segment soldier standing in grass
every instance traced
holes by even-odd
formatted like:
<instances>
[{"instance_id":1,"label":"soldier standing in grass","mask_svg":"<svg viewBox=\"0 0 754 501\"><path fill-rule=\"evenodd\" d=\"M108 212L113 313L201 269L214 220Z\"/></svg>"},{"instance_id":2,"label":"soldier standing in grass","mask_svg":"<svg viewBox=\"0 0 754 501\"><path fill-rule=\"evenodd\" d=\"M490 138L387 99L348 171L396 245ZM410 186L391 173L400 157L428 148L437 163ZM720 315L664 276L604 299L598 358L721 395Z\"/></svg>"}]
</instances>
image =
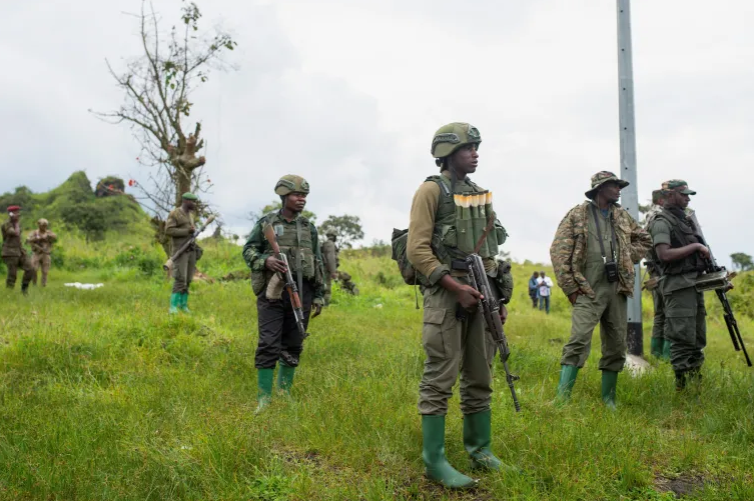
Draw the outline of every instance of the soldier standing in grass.
<instances>
[{"instance_id":1,"label":"soldier standing in grass","mask_svg":"<svg viewBox=\"0 0 754 501\"><path fill-rule=\"evenodd\" d=\"M49 223L45 218L37 220L38 229L31 233L27 239L27 243L31 244L33 253L32 262L33 274L32 281L36 286L38 269L41 269L42 278L41 279L41 286L46 287L48 275L51 264L51 249L53 244L57 239L57 235L48 229Z\"/></svg>"},{"instance_id":2,"label":"soldier standing in grass","mask_svg":"<svg viewBox=\"0 0 754 501\"><path fill-rule=\"evenodd\" d=\"M654 248L651 248L647 257L646 264L650 279L647 283L647 289L651 291L653 298L654 311L651 344L651 354L657 358L664 361L669 361L670 357L670 340L666 338L664 331L665 325L664 298L658 286L657 286L661 275L660 270L657 264L658 260ZM659 189L652 192L652 206L648 212L645 219L644 226L645 230L649 231L650 226L661 210L664 203L663 190Z\"/></svg>"},{"instance_id":3,"label":"soldier standing in grass","mask_svg":"<svg viewBox=\"0 0 754 501\"><path fill-rule=\"evenodd\" d=\"M498 470L509 469L491 451L491 426L492 366L496 347L486 332L483 316L477 309L480 293L469 285L469 272L465 257L474 252L475 242L461 237L461 225L469 221L458 221L456 196L467 200L484 192L466 176L476 171L481 138L478 129L466 123L452 123L439 129L433 138L431 152L441 170L440 175L429 177L419 188L414 197L411 210L406 255L417 272L423 276L424 311L423 346L427 356L419 389L419 411L422 417L423 445L422 455L428 477L450 488L469 488L477 483L451 466L445 456L445 420L449 400L460 371L461 379L460 391L463 420L463 441L474 469ZM506 232L496 220L493 230L488 234L489 244L486 251L479 251L501 301L508 303L512 292L509 264L496 262L497 249L505 240ZM508 310L501 305L501 320L505 322Z\"/></svg>"},{"instance_id":4,"label":"soldier standing in grass","mask_svg":"<svg viewBox=\"0 0 754 501\"><path fill-rule=\"evenodd\" d=\"M175 252L195 234L195 215L198 199L196 195L187 192L182 195L182 202L181 206L171 211L167 219L165 227L165 234L171 237L171 252ZM190 285L196 269L197 251L195 244L191 246L173 262L173 274L174 281L170 303L169 313L173 314L179 311L189 312L187 304Z\"/></svg>"},{"instance_id":5,"label":"soldier standing in grass","mask_svg":"<svg viewBox=\"0 0 754 501\"><path fill-rule=\"evenodd\" d=\"M620 190L629 184L610 172L602 171L591 177L591 190L584 193L589 200L571 209L560 223L550 250L555 275L559 285L573 306L571 337L563 349L557 401L563 402L569 399L579 369L583 367L589 355L594 328L599 324L602 343L602 357L598 365L602 373L602 399L609 408L614 409L618 373L622 370L626 359L627 311L627 297L632 295L635 275L634 264L644 258L651 246L651 238L619 204Z\"/></svg>"},{"instance_id":6,"label":"soldier standing in grass","mask_svg":"<svg viewBox=\"0 0 754 501\"><path fill-rule=\"evenodd\" d=\"M250 268L253 291L257 297L259 339L255 359L255 366L258 372L258 413L268 405L272 397L273 375L276 364L280 362L277 383L279 389L286 393L290 390L303 348L303 337L297 328L289 294L269 285L273 277L286 271L284 262L274 256L272 248L264 235L264 228L269 225L273 228L281 252L286 254L292 274L297 283L304 313L304 325L307 326L312 306L318 315L324 303L324 284L322 274L322 261L316 226L302 214L310 190L308 182L300 176L286 174L275 185L275 193L281 197L282 207L279 211L268 213L258 220L242 250L244 259Z\"/></svg>"},{"instance_id":7,"label":"soldier standing in grass","mask_svg":"<svg viewBox=\"0 0 754 501\"><path fill-rule=\"evenodd\" d=\"M649 228L653 241L658 266L662 276L658 285L665 305L665 333L670 342L670 360L675 374L677 391L684 390L688 380L697 381L701 379L700 370L704 361L703 349L706 345L706 312L703 293L695 290L695 280L705 269L704 260L710 258L710 250L697 239L698 230L687 209L691 197L697 193L689 189L685 181L676 179L663 183L664 206L651 223Z\"/></svg>"},{"instance_id":8,"label":"soldier standing in grass","mask_svg":"<svg viewBox=\"0 0 754 501\"><path fill-rule=\"evenodd\" d=\"M24 295L28 294L29 283L31 282L33 273L31 261L22 245L20 221L21 207L17 205L8 206L9 220L2 225L1 230L3 242L1 254L7 269L7 273L6 286L10 289L14 289L17 278L17 272L20 267L24 271L21 290Z\"/></svg>"},{"instance_id":9,"label":"soldier standing in grass","mask_svg":"<svg viewBox=\"0 0 754 501\"><path fill-rule=\"evenodd\" d=\"M331 300L332 288L332 282L338 279L339 256L339 250L336 244L337 238L337 231L333 228L328 228L325 233L327 239L322 245L321 252L325 269L325 274L324 279L325 283L324 306L328 306Z\"/></svg>"}]
</instances>

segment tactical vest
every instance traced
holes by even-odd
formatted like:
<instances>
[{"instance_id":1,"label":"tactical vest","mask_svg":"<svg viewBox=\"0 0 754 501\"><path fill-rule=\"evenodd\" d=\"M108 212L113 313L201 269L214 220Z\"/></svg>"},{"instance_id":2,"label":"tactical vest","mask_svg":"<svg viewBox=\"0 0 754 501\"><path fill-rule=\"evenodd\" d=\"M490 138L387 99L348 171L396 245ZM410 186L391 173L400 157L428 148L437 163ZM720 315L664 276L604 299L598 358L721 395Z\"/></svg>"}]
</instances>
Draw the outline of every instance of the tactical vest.
<instances>
[{"instance_id":1,"label":"tactical vest","mask_svg":"<svg viewBox=\"0 0 754 501\"><path fill-rule=\"evenodd\" d=\"M692 225L687 221L678 218L668 210L663 209L657 214L653 223L660 220L665 222L670 227L671 239L671 248L679 248L700 242L695 235L695 231ZM677 275L694 272L703 271L705 267L704 263L698 252L695 252L683 259L666 263L662 262L658 259L655 261L662 275Z\"/></svg>"},{"instance_id":2,"label":"tactical vest","mask_svg":"<svg viewBox=\"0 0 754 501\"><path fill-rule=\"evenodd\" d=\"M426 180L438 183L441 191L436 212L432 243L433 250L440 261L444 264L450 265L453 260L464 259L473 251L487 223L487 214L485 213L475 219L459 219L454 195L459 195L479 193L483 191L469 179L459 180L452 188L450 180L441 175L429 176ZM483 258L494 258L498 253L498 247L505 242L507 234L496 218L494 225L487 235L479 251L479 255Z\"/></svg>"},{"instance_id":3,"label":"tactical vest","mask_svg":"<svg viewBox=\"0 0 754 501\"><path fill-rule=\"evenodd\" d=\"M281 253L285 253L288 259L290 268L295 278L301 262L302 277L308 280L316 277L315 251L313 247L312 236L312 225L305 217L299 216L297 225L295 220L291 222L286 221L277 211L264 216L265 222L270 224L275 232Z\"/></svg>"}]
</instances>

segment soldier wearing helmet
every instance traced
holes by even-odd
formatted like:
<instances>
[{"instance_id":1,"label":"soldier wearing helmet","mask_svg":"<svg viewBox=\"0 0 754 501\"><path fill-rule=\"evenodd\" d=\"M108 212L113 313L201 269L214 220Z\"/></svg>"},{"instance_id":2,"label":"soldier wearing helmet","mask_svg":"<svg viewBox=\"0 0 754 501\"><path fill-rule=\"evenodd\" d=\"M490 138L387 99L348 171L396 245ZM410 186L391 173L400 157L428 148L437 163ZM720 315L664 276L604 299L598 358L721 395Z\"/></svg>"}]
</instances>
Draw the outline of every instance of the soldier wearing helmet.
<instances>
[{"instance_id":1,"label":"soldier wearing helmet","mask_svg":"<svg viewBox=\"0 0 754 501\"><path fill-rule=\"evenodd\" d=\"M33 274L32 281L36 286L38 270L41 268L41 286L46 287L48 275L51 264L51 251L53 243L57 240L57 235L48 229L49 225L48 221L43 218L37 221L38 229L31 233L27 239L27 243L31 245L33 254L32 261Z\"/></svg>"},{"instance_id":2,"label":"soldier wearing helmet","mask_svg":"<svg viewBox=\"0 0 754 501\"><path fill-rule=\"evenodd\" d=\"M197 244L192 244L173 264L172 273L174 280L170 303L169 314L175 314L180 310L188 314L188 300L189 290L196 268L196 262L200 254ZM183 245L193 236L196 230L195 225L195 214L199 199L194 193L183 193L181 206L171 211L166 221L165 234L171 238L172 253L179 249Z\"/></svg>"},{"instance_id":3,"label":"soldier wearing helmet","mask_svg":"<svg viewBox=\"0 0 754 501\"><path fill-rule=\"evenodd\" d=\"M330 302L332 289L332 281L337 280L339 263L339 250L336 244L337 238L337 232L334 227L328 227L325 232L327 239L321 246L321 251L324 267L324 280L325 284L324 301L324 305L328 306Z\"/></svg>"},{"instance_id":4,"label":"soldier wearing helmet","mask_svg":"<svg viewBox=\"0 0 754 501\"><path fill-rule=\"evenodd\" d=\"M32 270L31 261L22 245L20 221L21 207L17 205L12 205L7 208L9 216L9 220L2 225L1 230L3 242L2 247L2 258L7 268L7 273L6 286L11 289L14 288L17 277L18 268L21 268L24 272L22 280L22 293L26 296L32 277Z\"/></svg>"},{"instance_id":5,"label":"soldier wearing helmet","mask_svg":"<svg viewBox=\"0 0 754 501\"><path fill-rule=\"evenodd\" d=\"M303 337L298 331L288 292L269 286L277 273L286 273L284 261L274 257L272 249L264 236L264 228L269 225L273 228L281 251L286 254L293 277L297 281L304 312L304 324L307 325L312 307L318 315L324 303L324 292L322 272L322 259L315 225L302 214L310 188L308 182L300 176L286 174L275 185L275 193L281 197L282 209L261 216L252 230L243 249L244 260L251 269L252 288L257 298L259 340L255 358L255 366L258 372L258 413L271 402L274 370L279 363L277 382L278 389L285 393L290 391L303 348Z\"/></svg>"},{"instance_id":6,"label":"soldier wearing helmet","mask_svg":"<svg viewBox=\"0 0 754 501\"><path fill-rule=\"evenodd\" d=\"M460 373L461 408L464 414L464 445L470 456L472 467L490 470L502 470L507 467L490 451L492 370L495 348L487 338L484 319L476 308L481 294L469 285L468 270L465 257L481 246L477 252L483 259L499 300L506 304L510 299L513 285L508 264L497 262L498 248L508 235L496 219L491 231L482 232L476 220L459 217L459 200L474 200L478 203L482 195L488 196L491 219L491 195L472 182L468 176L477 170L481 137L478 129L467 123L452 123L440 128L434 135L430 152L441 170L440 175L431 176L418 188L412 203L406 250L407 258L422 279L424 298L423 345L427 357L419 390L419 412L422 416L423 456L427 477L449 488L467 488L475 485L475 481L453 468L445 457L445 417L452 389ZM507 309L501 306L501 321L506 321ZM457 313L465 309L464 320L459 319Z\"/></svg>"}]
</instances>

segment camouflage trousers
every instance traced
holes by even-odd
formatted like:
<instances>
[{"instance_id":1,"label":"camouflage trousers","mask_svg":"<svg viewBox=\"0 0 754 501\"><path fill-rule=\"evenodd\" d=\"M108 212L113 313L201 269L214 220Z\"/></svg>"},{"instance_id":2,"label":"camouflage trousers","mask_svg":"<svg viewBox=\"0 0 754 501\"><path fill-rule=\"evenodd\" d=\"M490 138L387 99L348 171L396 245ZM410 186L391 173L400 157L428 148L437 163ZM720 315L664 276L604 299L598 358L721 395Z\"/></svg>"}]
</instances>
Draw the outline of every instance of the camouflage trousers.
<instances>
[{"instance_id":1,"label":"camouflage trousers","mask_svg":"<svg viewBox=\"0 0 754 501\"><path fill-rule=\"evenodd\" d=\"M448 406L448 399L452 396L453 388L460 373L460 392L462 413L469 414L489 410L492 396L492 365L496 347L487 334L482 315L475 310L465 315L465 319L459 320L456 313L458 304L455 295L438 285L427 289L424 294L424 319L422 335L422 343L427 357L424 364L423 376L419 388L419 413L423 415L446 415ZM467 283L465 278L458 278L463 283Z\"/></svg>"},{"instance_id":2,"label":"camouflage trousers","mask_svg":"<svg viewBox=\"0 0 754 501\"><path fill-rule=\"evenodd\" d=\"M572 311L572 324L571 337L563 349L561 365L573 365L579 367L583 367L590 353L592 337L595 328L599 323L600 331L602 356L599 362L599 369L615 372L621 372L626 361L627 309L627 299L625 295L616 293L615 284L604 284L595 288L595 298L592 299L585 295L579 295Z\"/></svg>"},{"instance_id":3,"label":"camouflage trousers","mask_svg":"<svg viewBox=\"0 0 754 501\"><path fill-rule=\"evenodd\" d=\"M196 253L193 249L185 252L173 263L173 269L172 274L174 281L172 292L177 293L187 293L196 269Z\"/></svg>"},{"instance_id":4,"label":"camouflage trousers","mask_svg":"<svg viewBox=\"0 0 754 501\"><path fill-rule=\"evenodd\" d=\"M24 272L22 280L22 285L26 286L31 282L33 275L33 270L31 260L25 255L17 257L2 257L7 269L6 287L14 289L17 278L18 269L21 268Z\"/></svg>"},{"instance_id":5,"label":"camouflage trousers","mask_svg":"<svg viewBox=\"0 0 754 501\"><path fill-rule=\"evenodd\" d=\"M49 254L39 253L35 253L32 258L32 266L33 270L32 281L36 286L37 282L38 271L41 269L41 287L46 287L48 275L51 265L51 257Z\"/></svg>"},{"instance_id":6,"label":"camouflage trousers","mask_svg":"<svg viewBox=\"0 0 754 501\"><path fill-rule=\"evenodd\" d=\"M665 311L665 331L667 338L671 341L670 352L670 360L674 370L680 372L684 372L702 367L705 358L703 351L706 345L706 312L703 294L691 287L674 291L664 295Z\"/></svg>"}]
</instances>

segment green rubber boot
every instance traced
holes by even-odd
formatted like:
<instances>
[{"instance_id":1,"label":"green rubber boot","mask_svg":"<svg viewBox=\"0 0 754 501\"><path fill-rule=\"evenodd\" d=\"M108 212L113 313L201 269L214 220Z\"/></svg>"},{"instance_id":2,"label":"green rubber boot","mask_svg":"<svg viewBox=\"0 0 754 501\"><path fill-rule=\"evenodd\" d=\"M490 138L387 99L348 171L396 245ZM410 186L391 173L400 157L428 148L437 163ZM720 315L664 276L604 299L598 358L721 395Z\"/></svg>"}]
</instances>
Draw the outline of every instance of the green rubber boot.
<instances>
[{"instance_id":1,"label":"green rubber boot","mask_svg":"<svg viewBox=\"0 0 754 501\"><path fill-rule=\"evenodd\" d=\"M169 313L174 314L178 312L178 309L181 304L181 293L177 293L175 292L171 294Z\"/></svg>"},{"instance_id":2,"label":"green rubber boot","mask_svg":"<svg viewBox=\"0 0 754 501\"><path fill-rule=\"evenodd\" d=\"M606 406L611 410L615 410L617 409L615 401L618 372L603 370L602 373L602 382L601 389L602 399Z\"/></svg>"},{"instance_id":3,"label":"green rubber boot","mask_svg":"<svg viewBox=\"0 0 754 501\"><path fill-rule=\"evenodd\" d=\"M473 487L478 483L471 478L459 472L450 465L445 456L445 415L422 415L423 447L422 457L426 468L425 473L428 478L441 484L449 489L464 489Z\"/></svg>"},{"instance_id":4,"label":"green rubber boot","mask_svg":"<svg viewBox=\"0 0 754 501\"><path fill-rule=\"evenodd\" d=\"M668 339L664 339L663 342L662 354L661 359L664 361L669 362L670 360L670 353L671 341Z\"/></svg>"},{"instance_id":5,"label":"green rubber boot","mask_svg":"<svg viewBox=\"0 0 754 501\"><path fill-rule=\"evenodd\" d=\"M287 394L290 394L290 389L292 385L295 373L296 368L287 365L281 361L280 363L277 380L277 386L279 390Z\"/></svg>"},{"instance_id":6,"label":"green rubber boot","mask_svg":"<svg viewBox=\"0 0 754 501\"><path fill-rule=\"evenodd\" d=\"M188 300L188 292L185 292L181 293L181 301L179 306L181 311L185 313L191 313L187 306Z\"/></svg>"},{"instance_id":7,"label":"green rubber boot","mask_svg":"<svg viewBox=\"0 0 754 501\"><path fill-rule=\"evenodd\" d=\"M664 340L661 338L654 338L654 336L651 340L651 355L661 360L663 356L663 348Z\"/></svg>"},{"instance_id":8,"label":"green rubber boot","mask_svg":"<svg viewBox=\"0 0 754 501\"><path fill-rule=\"evenodd\" d=\"M258 405L255 413L261 413L269 404L272 397L272 393L274 368L270 368L268 369L258 369Z\"/></svg>"},{"instance_id":9,"label":"green rubber boot","mask_svg":"<svg viewBox=\"0 0 754 501\"><path fill-rule=\"evenodd\" d=\"M472 469L481 469L495 471L517 471L513 467L506 465L495 456L490 450L491 438L491 410L464 415L463 430L463 438L465 449L469 453Z\"/></svg>"},{"instance_id":10,"label":"green rubber boot","mask_svg":"<svg viewBox=\"0 0 754 501\"><path fill-rule=\"evenodd\" d=\"M577 366L571 365L561 365L560 379L558 384L556 398L555 402L560 404L568 402L571 396L571 392L576 380L579 369Z\"/></svg>"}]
</instances>

